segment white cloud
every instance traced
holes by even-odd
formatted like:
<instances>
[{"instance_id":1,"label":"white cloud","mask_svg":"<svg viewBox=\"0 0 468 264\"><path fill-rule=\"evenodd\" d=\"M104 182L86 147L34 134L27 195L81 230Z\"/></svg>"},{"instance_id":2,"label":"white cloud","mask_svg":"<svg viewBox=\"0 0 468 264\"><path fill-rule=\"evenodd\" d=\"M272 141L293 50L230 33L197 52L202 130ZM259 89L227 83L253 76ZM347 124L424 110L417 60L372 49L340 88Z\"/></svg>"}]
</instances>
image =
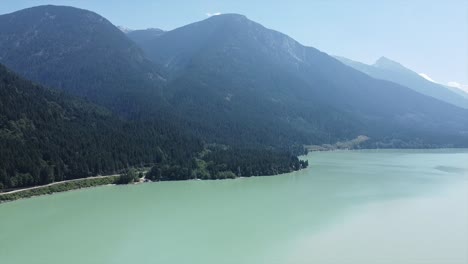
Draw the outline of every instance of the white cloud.
<instances>
[{"instance_id":1,"label":"white cloud","mask_svg":"<svg viewBox=\"0 0 468 264\"><path fill-rule=\"evenodd\" d=\"M223 13L218 12L212 13L207 12L209 13L206 13L206 14L208 17L221 15Z\"/></svg>"},{"instance_id":2,"label":"white cloud","mask_svg":"<svg viewBox=\"0 0 468 264\"><path fill-rule=\"evenodd\" d=\"M438 83L426 74L424 73L423 73L419 73L419 75L425 79L434 83Z\"/></svg>"},{"instance_id":3,"label":"white cloud","mask_svg":"<svg viewBox=\"0 0 468 264\"><path fill-rule=\"evenodd\" d=\"M457 82L451 81L452 82L448 82L447 85L451 87L457 88L467 93L468 93L468 85L464 85Z\"/></svg>"}]
</instances>

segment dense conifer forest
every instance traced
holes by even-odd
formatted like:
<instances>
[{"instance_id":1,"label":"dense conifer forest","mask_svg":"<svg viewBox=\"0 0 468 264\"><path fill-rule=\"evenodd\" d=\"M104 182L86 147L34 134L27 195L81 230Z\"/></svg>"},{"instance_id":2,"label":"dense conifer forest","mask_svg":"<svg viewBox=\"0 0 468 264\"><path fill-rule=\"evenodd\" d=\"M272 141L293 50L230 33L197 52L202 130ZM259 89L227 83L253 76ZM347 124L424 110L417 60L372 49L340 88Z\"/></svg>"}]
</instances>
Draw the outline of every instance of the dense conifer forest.
<instances>
[{"instance_id":1,"label":"dense conifer forest","mask_svg":"<svg viewBox=\"0 0 468 264\"><path fill-rule=\"evenodd\" d=\"M214 145L205 147L204 151L199 153L198 157L194 157L191 162L183 165L166 163L160 163L154 166L146 175L147 179L155 181L177 180L198 179L222 179L242 177L273 175L290 172L308 167L308 161L299 160L297 156L283 152L264 149L244 149L227 147L227 146Z\"/></svg>"},{"instance_id":2,"label":"dense conifer forest","mask_svg":"<svg viewBox=\"0 0 468 264\"><path fill-rule=\"evenodd\" d=\"M123 120L116 117L106 109L59 92L36 85L17 76L2 66L0 67L0 189L7 189L47 184L53 182L87 177L92 176L119 173L131 167L146 167L156 165L165 169L163 173L166 180L190 179L193 172L197 170L197 158L205 148L204 143L189 134L184 134L184 130L170 123L144 122ZM254 161L250 161L252 157L251 151L233 151L228 150L221 152L210 152L209 157L211 178L220 178L218 171L237 170L237 166L250 173ZM266 160L276 158L267 165L263 164L253 165L256 175L265 175L276 174L278 165L282 171L290 171L298 168L293 158L286 152L265 152L257 151L256 155ZM223 160L220 156L236 157L235 162Z\"/></svg>"}]
</instances>

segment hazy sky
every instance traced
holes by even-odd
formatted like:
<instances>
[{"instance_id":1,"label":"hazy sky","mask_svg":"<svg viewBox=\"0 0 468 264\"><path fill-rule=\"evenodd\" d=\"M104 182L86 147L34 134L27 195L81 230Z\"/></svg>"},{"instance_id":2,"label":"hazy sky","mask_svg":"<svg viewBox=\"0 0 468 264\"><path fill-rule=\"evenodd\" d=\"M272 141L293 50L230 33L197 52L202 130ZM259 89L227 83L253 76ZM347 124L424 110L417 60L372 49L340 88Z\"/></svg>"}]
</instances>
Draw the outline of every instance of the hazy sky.
<instances>
[{"instance_id":1,"label":"hazy sky","mask_svg":"<svg viewBox=\"0 0 468 264\"><path fill-rule=\"evenodd\" d=\"M286 33L303 44L315 47L330 54L343 56L370 64L382 55L397 61L419 73L425 73L437 82L445 83L453 81L468 85L468 0L307 0L229 0L135 0L131 1L111 0L0 0L0 14L7 13L33 6L45 4L68 5L92 10L109 19L112 23L134 29L156 27L168 30L193 22L207 18L207 13L241 13L267 27Z\"/></svg>"}]
</instances>

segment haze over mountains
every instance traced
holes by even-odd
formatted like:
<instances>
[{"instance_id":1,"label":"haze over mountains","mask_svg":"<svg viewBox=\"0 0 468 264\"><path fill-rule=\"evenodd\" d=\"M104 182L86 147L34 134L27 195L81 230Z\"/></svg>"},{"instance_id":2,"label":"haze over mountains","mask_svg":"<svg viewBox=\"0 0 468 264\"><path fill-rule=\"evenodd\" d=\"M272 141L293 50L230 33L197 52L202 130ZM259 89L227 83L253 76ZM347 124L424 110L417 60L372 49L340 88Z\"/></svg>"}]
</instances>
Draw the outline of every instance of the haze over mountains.
<instances>
[{"instance_id":1,"label":"haze over mountains","mask_svg":"<svg viewBox=\"0 0 468 264\"><path fill-rule=\"evenodd\" d=\"M383 81L376 80L347 67L326 54L312 48L306 47L283 34L263 27L241 15L229 14L213 17L169 32L140 45L150 59L169 74L168 85L175 98L179 101L179 111L199 111L199 117L209 105L224 105L229 114L246 112L250 119L255 119L255 126L261 125L274 132L274 126L287 127L289 136L296 135L313 141L324 142L328 136L336 140L354 137L360 134L365 134L375 138L403 138L411 134L418 134L418 138L433 137L450 127L457 131L465 131L466 112L450 105L428 98L399 85ZM222 115L214 122L221 123L231 123L236 116ZM271 114L253 115L262 107ZM199 99L200 94L210 94L208 102L203 101L205 97ZM186 101L182 98L188 93L193 93ZM446 114L450 115L449 122L443 121ZM205 108L194 107L203 103Z\"/></svg>"},{"instance_id":2,"label":"haze over mountains","mask_svg":"<svg viewBox=\"0 0 468 264\"><path fill-rule=\"evenodd\" d=\"M62 89L75 95L86 98L127 115L132 112L136 102L144 98L150 98L155 99L160 91L158 89L164 81L153 64L148 61L141 50L117 28L104 18L92 12L74 8L58 6L39 6L0 16L0 61L14 71L31 80L56 89ZM139 93L138 99L135 94Z\"/></svg>"},{"instance_id":3,"label":"haze over mountains","mask_svg":"<svg viewBox=\"0 0 468 264\"><path fill-rule=\"evenodd\" d=\"M216 16L167 32L156 29L136 30L125 33L97 13L71 7L55 6L39 6L0 16L0 62L19 75L36 83L65 92L80 99L57 94L58 99L39 99L53 105L57 104L63 108L69 102L78 102L109 110L109 117L99 117L100 122L89 119L90 125L103 122L109 126L115 121L118 128L129 124L142 130L143 136L132 130L122 130L122 140L133 135L140 138L137 150L130 152L127 164L119 159L119 168L143 162L156 163L161 161L157 153L162 153L179 172L181 157L195 160L207 145L221 144L223 153L212 156L211 174L216 174L225 170L241 170L249 175L272 174L298 167L297 159L288 158L303 153L303 145L314 144L319 145L351 140L363 134L371 138L359 147L468 147L468 111L438 99L461 105L442 94L427 96L430 85L414 78L412 72L398 66L397 75L386 75L377 79L373 72L389 73L395 66L384 61L365 74L316 49L304 46L286 35L266 28L242 15L232 14ZM16 122L25 108L18 108L14 118L7 114L1 124L0 131L7 131L9 122ZM21 97L14 95L23 89L21 85L16 89L6 90L6 96L12 95L9 105L22 104ZM43 156L47 144L38 146L37 164L58 163ZM182 166L187 177L200 168L194 160ZM253 161L255 157L262 157L262 168L257 168L240 157L244 155ZM147 149L140 145L149 134L159 139ZM55 123L45 118L46 126L37 126L42 136L51 133L48 127ZM11 176L27 173L13 164L7 173ZM51 112L34 104L30 104L39 114ZM61 119L65 128L72 119L65 114ZM86 175L96 174L101 170L84 168ZM50 137L52 145L64 139ZM27 114L27 119L34 123L36 116ZM166 144L171 141L178 142L172 149ZM275 168L274 160L282 165ZM136 158L141 151L144 158ZM72 99L61 101L61 96ZM187 152L182 151L186 143Z\"/></svg>"},{"instance_id":4,"label":"haze over mountains","mask_svg":"<svg viewBox=\"0 0 468 264\"><path fill-rule=\"evenodd\" d=\"M463 108L468 108L468 100L461 92L457 92L449 88L426 79L417 73L405 67L399 63L384 57L382 57L376 61L373 65L369 65L341 57L335 57L345 64L365 73L375 78L394 82L412 89L418 92Z\"/></svg>"},{"instance_id":5,"label":"haze over mountains","mask_svg":"<svg viewBox=\"0 0 468 264\"><path fill-rule=\"evenodd\" d=\"M127 34L128 37L136 43L140 45L160 36L166 32L162 30L157 28L149 28L147 29L126 31L128 32L122 31Z\"/></svg>"}]
</instances>

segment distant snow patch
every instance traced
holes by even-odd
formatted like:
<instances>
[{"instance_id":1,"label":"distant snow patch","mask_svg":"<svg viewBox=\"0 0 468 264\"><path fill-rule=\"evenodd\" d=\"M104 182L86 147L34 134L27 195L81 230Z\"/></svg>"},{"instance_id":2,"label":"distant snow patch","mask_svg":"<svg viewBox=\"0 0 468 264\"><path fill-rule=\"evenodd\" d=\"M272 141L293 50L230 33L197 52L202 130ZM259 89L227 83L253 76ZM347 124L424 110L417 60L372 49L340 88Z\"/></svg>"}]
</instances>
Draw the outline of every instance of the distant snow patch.
<instances>
[{"instance_id":1,"label":"distant snow patch","mask_svg":"<svg viewBox=\"0 0 468 264\"><path fill-rule=\"evenodd\" d=\"M464 85L457 82L451 81L453 82L448 82L447 85L451 87L457 88L467 93L468 93L468 85Z\"/></svg>"},{"instance_id":2,"label":"distant snow patch","mask_svg":"<svg viewBox=\"0 0 468 264\"><path fill-rule=\"evenodd\" d=\"M446 85L453 88L456 88L466 93L468 93L468 85L464 85L454 81L450 81L452 82L448 82ZM431 77L424 73L419 73L420 76L429 81L435 83L440 84L431 78Z\"/></svg>"},{"instance_id":3,"label":"distant snow patch","mask_svg":"<svg viewBox=\"0 0 468 264\"><path fill-rule=\"evenodd\" d=\"M221 15L223 13L217 12L213 13L207 12L206 15L207 16L209 17Z\"/></svg>"},{"instance_id":4,"label":"distant snow patch","mask_svg":"<svg viewBox=\"0 0 468 264\"><path fill-rule=\"evenodd\" d=\"M423 73L419 73L420 76L429 81L434 83L438 83L426 74L424 73Z\"/></svg>"}]
</instances>

